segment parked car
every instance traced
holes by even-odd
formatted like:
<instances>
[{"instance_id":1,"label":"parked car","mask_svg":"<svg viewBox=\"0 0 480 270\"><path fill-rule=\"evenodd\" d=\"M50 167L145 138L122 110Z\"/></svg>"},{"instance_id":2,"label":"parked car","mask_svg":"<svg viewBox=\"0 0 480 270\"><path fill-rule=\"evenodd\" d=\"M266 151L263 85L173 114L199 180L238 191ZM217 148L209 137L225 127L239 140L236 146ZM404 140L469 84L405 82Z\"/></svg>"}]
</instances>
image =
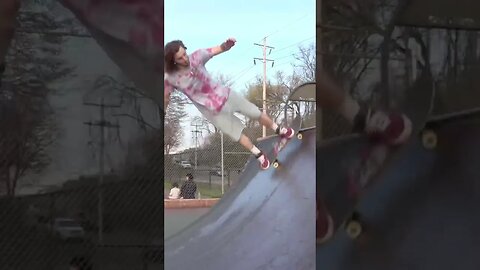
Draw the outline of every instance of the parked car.
<instances>
[{"instance_id":1,"label":"parked car","mask_svg":"<svg viewBox=\"0 0 480 270\"><path fill-rule=\"evenodd\" d=\"M81 225L73 219L69 218L55 218L52 223L50 228L54 234L56 236L63 240L67 240L82 239L85 237L85 232Z\"/></svg>"},{"instance_id":2,"label":"parked car","mask_svg":"<svg viewBox=\"0 0 480 270\"><path fill-rule=\"evenodd\" d=\"M222 171L220 166L216 166L212 168L211 167L210 174L213 175L221 177L222 175ZM224 172L224 177L228 176L227 175L227 173L225 169L224 168L223 174Z\"/></svg>"},{"instance_id":3,"label":"parked car","mask_svg":"<svg viewBox=\"0 0 480 270\"><path fill-rule=\"evenodd\" d=\"M182 168L192 168L192 165L187 161L181 161L180 164L181 167L182 165Z\"/></svg>"}]
</instances>

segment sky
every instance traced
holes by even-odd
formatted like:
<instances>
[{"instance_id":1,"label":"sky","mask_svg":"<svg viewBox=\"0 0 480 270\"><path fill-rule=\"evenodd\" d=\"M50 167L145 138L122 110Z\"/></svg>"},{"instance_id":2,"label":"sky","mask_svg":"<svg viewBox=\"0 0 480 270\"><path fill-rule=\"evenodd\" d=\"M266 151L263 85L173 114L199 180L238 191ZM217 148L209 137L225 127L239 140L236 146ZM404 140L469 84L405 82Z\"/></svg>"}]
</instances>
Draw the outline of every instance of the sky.
<instances>
[{"instance_id":1,"label":"sky","mask_svg":"<svg viewBox=\"0 0 480 270\"><path fill-rule=\"evenodd\" d=\"M300 45L306 46L314 43L316 30L315 25L315 0L280 1L268 0L245 0L241 1L207 0L200 1L184 0L165 0L165 43L177 39L182 40L190 54L196 49L212 47L219 45L229 37L235 38L238 42L231 50L212 58L205 66L212 76L222 74L232 79L234 91L243 92L247 89L245 85L257 76L263 76L263 63L257 60L255 66L253 58L263 58L263 47L254 45L254 43L263 44L264 37L266 37L266 45L274 47L271 51L267 50L267 59L274 59L274 67L271 62L267 62L267 79L272 77L276 72L282 70L288 75L293 71L291 64L294 59L292 54L297 53ZM183 149L193 146L189 118L183 124L185 129ZM187 109L190 116L200 115L193 106Z\"/></svg>"}]
</instances>

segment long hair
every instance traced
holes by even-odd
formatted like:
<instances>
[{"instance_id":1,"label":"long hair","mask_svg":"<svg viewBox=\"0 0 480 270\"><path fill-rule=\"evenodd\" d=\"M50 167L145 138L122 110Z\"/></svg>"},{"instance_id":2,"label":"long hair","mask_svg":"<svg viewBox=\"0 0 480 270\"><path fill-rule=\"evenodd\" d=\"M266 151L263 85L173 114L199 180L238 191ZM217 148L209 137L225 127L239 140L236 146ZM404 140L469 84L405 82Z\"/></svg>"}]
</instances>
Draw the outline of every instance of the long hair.
<instances>
[{"instance_id":1,"label":"long hair","mask_svg":"<svg viewBox=\"0 0 480 270\"><path fill-rule=\"evenodd\" d=\"M177 70L178 68L175 64L175 54L179 51L180 47L182 47L186 50L187 49L181 40L175 40L166 44L164 50L165 57L164 62L165 70L167 73L171 73Z\"/></svg>"}]
</instances>

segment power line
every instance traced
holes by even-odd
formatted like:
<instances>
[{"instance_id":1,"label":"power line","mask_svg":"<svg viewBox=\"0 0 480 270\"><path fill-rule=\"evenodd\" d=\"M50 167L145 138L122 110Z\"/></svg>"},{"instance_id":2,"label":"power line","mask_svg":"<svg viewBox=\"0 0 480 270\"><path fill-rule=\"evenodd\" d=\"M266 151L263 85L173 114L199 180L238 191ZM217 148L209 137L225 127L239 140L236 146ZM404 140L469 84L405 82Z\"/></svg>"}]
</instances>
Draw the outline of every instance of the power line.
<instances>
[{"instance_id":1,"label":"power line","mask_svg":"<svg viewBox=\"0 0 480 270\"><path fill-rule=\"evenodd\" d=\"M248 74L248 70L249 71L256 65L253 65L249 67L244 69L235 75L233 75L234 77L232 86L234 86L238 84L240 78L241 78ZM271 67L276 68L287 65L293 63L290 61L281 61L281 63L277 63L276 62L274 66ZM275 59L270 61L275 61L283 59L290 58L295 56L295 54L289 54L287 55L283 55L277 58L273 58ZM301 43L305 41L314 38L312 37L305 39L290 45L281 48L280 50L283 50ZM246 81L250 81L256 77L258 75L255 75L248 80ZM271 54L274 54L278 52L276 48L275 50L276 51ZM258 44L261 46L263 45Z\"/></svg>"},{"instance_id":2,"label":"power line","mask_svg":"<svg viewBox=\"0 0 480 270\"><path fill-rule=\"evenodd\" d=\"M297 19L289 23L284 25L283 27L279 28L273 32L265 36L264 38L267 38L271 36L280 32L284 31L290 27L303 20L310 17L309 14L312 15L312 14L313 13L309 12L307 13L306 13ZM241 54L245 54L255 47L251 47L248 49L243 51ZM256 42L262 42L263 38L258 41ZM315 15L314 12L313 15Z\"/></svg>"},{"instance_id":3,"label":"power line","mask_svg":"<svg viewBox=\"0 0 480 270\"><path fill-rule=\"evenodd\" d=\"M226 76L232 78L232 80L233 80L244 74L253 68L256 65L252 65L248 67L238 72L239 73L235 72L231 73L228 75Z\"/></svg>"},{"instance_id":4,"label":"power line","mask_svg":"<svg viewBox=\"0 0 480 270\"><path fill-rule=\"evenodd\" d=\"M277 50L276 49L276 53L277 53L284 50L292 47L302 43L306 41L316 37L317 36L314 36L307 38L298 42L294 43L290 45L288 45Z\"/></svg>"},{"instance_id":5,"label":"power line","mask_svg":"<svg viewBox=\"0 0 480 270\"><path fill-rule=\"evenodd\" d=\"M241 76L238 78L237 79L235 83L234 82L232 86L235 85L239 83L239 79L247 74L249 74L247 73L249 72L245 73ZM250 81L257 76L256 74L255 76L254 76L247 80L245 81L248 82Z\"/></svg>"},{"instance_id":6,"label":"power line","mask_svg":"<svg viewBox=\"0 0 480 270\"><path fill-rule=\"evenodd\" d=\"M307 12L309 13L306 13L297 19L292 22L289 23L284 25L283 27L279 28L272 33L264 37L266 38L271 37L273 35L286 30L287 29L300 21L304 20L305 19L310 17L306 15L311 15L311 12Z\"/></svg>"},{"instance_id":7,"label":"power line","mask_svg":"<svg viewBox=\"0 0 480 270\"><path fill-rule=\"evenodd\" d=\"M252 50L254 47L252 47L254 46L250 47L242 52L243 53L238 53L241 55L243 55ZM237 42L238 44L238 41Z\"/></svg>"},{"instance_id":8,"label":"power line","mask_svg":"<svg viewBox=\"0 0 480 270\"><path fill-rule=\"evenodd\" d=\"M283 62L279 64L278 64L274 67L277 68L283 66L287 64L292 64L292 62L288 61L284 61L286 62Z\"/></svg>"},{"instance_id":9,"label":"power line","mask_svg":"<svg viewBox=\"0 0 480 270\"><path fill-rule=\"evenodd\" d=\"M290 58L295 56L295 54L289 54L284 56L276 58L274 59L277 61L281 59Z\"/></svg>"},{"instance_id":10,"label":"power line","mask_svg":"<svg viewBox=\"0 0 480 270\"><path fill-rule=\"evenodd\" d=\"M247 67L246 68L240 71L234 75L232 74L228 76L233 77L232 80L233 81L237 80L242 77L250 71L254 66L255 65ZM311 39L315 37L315 36L300 41L282 48L278 49L276 49L276 51L271 54L273 54L278 53L276 52L281 51L299 44L303 42ZM293 56L293 54L289 55L283 56L280 58L276 58L275 60L283 59L289 57ZM235 82L234 85L236 84ZM236 79L233 79L234 78Z\"/></svg>"},{"instance_id":11,"label":"power line","mask_svg":"<svg viewBox=\"0 0 480 270\"><path fill-rule=\"evenodd\" d=\"M243 72L236 75L234 80L236 81L243 77L251 71L255 66L256 65L251 65L250 67Z\"/></svg>"}]
</instances>

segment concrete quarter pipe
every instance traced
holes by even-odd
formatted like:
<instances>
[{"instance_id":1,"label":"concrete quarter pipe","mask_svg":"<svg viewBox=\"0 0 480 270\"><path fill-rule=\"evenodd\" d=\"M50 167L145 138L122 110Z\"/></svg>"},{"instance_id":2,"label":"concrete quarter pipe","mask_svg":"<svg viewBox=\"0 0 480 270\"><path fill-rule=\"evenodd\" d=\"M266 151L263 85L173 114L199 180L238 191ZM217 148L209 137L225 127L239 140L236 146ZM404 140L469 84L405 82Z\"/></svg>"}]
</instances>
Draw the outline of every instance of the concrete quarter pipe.
<instances>
[{"instance_id":1,"label":"concrete quarter pipe","mask_svg":"<svg viewBox=\"0 0 480 270\"><path fill-rule=\"evenodd\" d=\"M372 269L415 270L432 269L441 270L453 269L472 270L477 269L480 264L478 253L480 249L480 236L478 232L480 225L480 215L478 209L480 202L480 170L476 168L480 161L480 122L478 113L463 117L431 121L428 125L434 129L438 137L438 145L436 149L430 150L424 149L419 139L414 139L406 146L407 150L395 164L391 164L381 177L382 178L360 205L359 210L363 215L366 222L365 234L353 242L342 229L337 232L332 240L321 246L317 246L316 268L324 270L349 270ZM321 158L322 154L319 147L318 162L324 162L319 166L325 170L318 170L319 180L324 176L335 176L334 158L329 160ZM328 183L331 189L334 184Z\"/></svg>"},{"instance_id":2,"label":"concrete quarter pipe","mask_svg":"<svg viewBox=\"0 0 480 270\"><path fill-rule=\"evenodd\" d=\"M294 137L279 156L279 161L288 160L278 169L271 168L260 173L257 160L250 160L236 185L204 216L183 231L165 241L165 269L170 270L194 269L199 270L263 270L292 270L315 269L315 128L304 131L302 141ZM271 152L274 138L260 142L260 148Z\"/></svg>"}]
</instances>

